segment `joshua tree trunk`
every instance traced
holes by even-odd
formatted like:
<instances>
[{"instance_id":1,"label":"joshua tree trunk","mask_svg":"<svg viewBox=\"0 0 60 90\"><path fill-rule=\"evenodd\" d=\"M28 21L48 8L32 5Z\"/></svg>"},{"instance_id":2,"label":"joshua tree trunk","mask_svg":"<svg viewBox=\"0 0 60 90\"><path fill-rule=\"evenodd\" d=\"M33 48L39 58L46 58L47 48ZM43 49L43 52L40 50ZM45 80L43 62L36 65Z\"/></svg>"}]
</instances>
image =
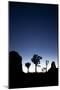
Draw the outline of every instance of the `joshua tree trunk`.
<instances>
[{"instance_id":1,"label":"joshua tree trunk","mask_svg":"<svg viewBox=\"0 0 60 90\"><path fill-rule=\"evenodd\" d=\"M29 67L27 70L28 74L29 72Z\"/></svg>"},{"instance_id":2,"label":"joshua tree trunk","mask_svg":"<svg viewBox=\"0 0 60 90\"><path fill-rule=\"evenodd\" d=\"M37 64L35 64L35 72L37 72Z\"/></svg>"},{"instance_id":3,"label":"joshua tree trunk","mask_svg":"<svg viewBox=\"0 0 60 90\"><path fill-rule=\"evenodd\" d=\"M46 65L46 73L47 71L47 63Z\"/></svg>"},{"instance_id":4,"label":"joshua tree trunk","mask_svg":"<svg viewBox=\"0 0 60 90\"><path fill-rule=\"evenodd\" d=\"M46 60L46 73L47 71L47 66L49 62L50 61Z\"/></svg>"}]
</instances>

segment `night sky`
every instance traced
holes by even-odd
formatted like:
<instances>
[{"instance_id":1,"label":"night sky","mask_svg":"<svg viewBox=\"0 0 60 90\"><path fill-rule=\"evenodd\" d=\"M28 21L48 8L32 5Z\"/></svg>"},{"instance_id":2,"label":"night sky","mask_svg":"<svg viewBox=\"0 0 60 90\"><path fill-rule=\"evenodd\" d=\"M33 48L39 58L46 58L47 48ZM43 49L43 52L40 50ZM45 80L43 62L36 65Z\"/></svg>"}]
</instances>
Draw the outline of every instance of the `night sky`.
<instances>
[{"instance_id":1,"label":"night sky","mask_svg":"<svg viewBox=\"0 0 60 90\"><path fill-rule=\"evenodd\" d=\"M13 51L13 50L18 52L22 57L23 69L24 70L26 69L24 65L26 62L30 62L31 64L30 71L34 71L34 65L31 61L31 57L32 58L34 54L38 54L38 55L42 56L41 65L41 67L45 67L45 61L48 60L49 60L49 67L52 61L55 61L57 67L58 65L58 54L57 56L58 50L58 46L57 41L58 43L58 7L57 5L37 4L21 3L13 2L9 2L9 51ZM33 70L32 68L33 66Z\"/></svg>"}]
</instances>

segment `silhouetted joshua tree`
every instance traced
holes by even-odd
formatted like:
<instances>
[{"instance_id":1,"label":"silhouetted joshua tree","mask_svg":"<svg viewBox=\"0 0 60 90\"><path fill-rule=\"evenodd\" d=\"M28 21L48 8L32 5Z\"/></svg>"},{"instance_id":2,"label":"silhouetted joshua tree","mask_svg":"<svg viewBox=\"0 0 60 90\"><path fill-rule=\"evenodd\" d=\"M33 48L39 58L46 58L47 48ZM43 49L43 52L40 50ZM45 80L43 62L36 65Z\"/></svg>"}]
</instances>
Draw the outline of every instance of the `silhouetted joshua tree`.
<instances>
[{"instance_id":1,"label":"silhouetted joshua tree","mask_svg":"<svg viewBox=\"0 0 60 90\"><path fill-rule=\"evenodd\" d=\"M46 60L46 73L47 71L47 66L49 62L49 60Z\"/></svg>"},{"instance_id":2,"label":"silhouetted joshua tree","mask_svg":"<svg viewBox=\"0 0 60 90\"><path fill-rule=\"evenodd\" d=\"M25 63L26 68L27 66L27 71L29 74L29 68L31 64L32 63L27 62L28 63Z\"/></svg>"},{"instance_id":3,"label":"silhouetted joshua tree","mask_svg":"<svg viewBox=\"0 0 60 90\"><path fill-rule=\"evenodd\" d=\"M35 65L35 72L37 72L37 65L40 64L40 59L42 59L42 57L37 55L38 54L34 54L31 60Z\"/></svg>"},{"instance_id":4,"label":"silhouetted joshua tree","mask_svg":"<svg viewBox=\"0 0 60 90\"><path fill-rule=\"evenodd\" d=\"M46 60L46 67L43 67L42 69L43 73L45 70L47 73L47 68L49 61L50 60Z\"/></svg>"}]
</instances>

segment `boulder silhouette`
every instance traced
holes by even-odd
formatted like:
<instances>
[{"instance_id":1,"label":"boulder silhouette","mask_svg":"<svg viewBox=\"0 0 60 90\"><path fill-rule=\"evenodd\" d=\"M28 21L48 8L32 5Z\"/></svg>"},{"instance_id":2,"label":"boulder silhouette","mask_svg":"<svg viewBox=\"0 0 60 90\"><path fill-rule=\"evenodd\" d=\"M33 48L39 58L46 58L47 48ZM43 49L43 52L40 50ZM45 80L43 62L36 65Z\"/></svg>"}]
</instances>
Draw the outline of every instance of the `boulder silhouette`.
<instances>
[{"instance_id":1,"label":"boulder silhouette","mask_svg":"<svg viewBox=\"0 0 60 90\"><path fill-rule=\"evenodd\" d=\"M19 79L20 76L22 72L22 57L15 51L11 51L9 54L9 87L14 87Z\"/></svg>"},{"instance_id":2,"label":"boulder silhouette","mask_svg":"<svg viewBox=\"0 0 60 90\"><path fill-rule=\"evenodd\" d=\"M54 61L51 63L51 67L48 71L48 75L49 85L58 85L58 67L57 69Z\"/></svg>"},{"instance_id":3,"label":"boulder silhouette","mask_svg":"<svg viewBox=\"0 0 60 90\"><path fill-rule=\"evenodd\" d=\"M56 72L56 66L54 60L51 64L51 68L47 71L50 72Z\"/></svg>"}]
</instances>

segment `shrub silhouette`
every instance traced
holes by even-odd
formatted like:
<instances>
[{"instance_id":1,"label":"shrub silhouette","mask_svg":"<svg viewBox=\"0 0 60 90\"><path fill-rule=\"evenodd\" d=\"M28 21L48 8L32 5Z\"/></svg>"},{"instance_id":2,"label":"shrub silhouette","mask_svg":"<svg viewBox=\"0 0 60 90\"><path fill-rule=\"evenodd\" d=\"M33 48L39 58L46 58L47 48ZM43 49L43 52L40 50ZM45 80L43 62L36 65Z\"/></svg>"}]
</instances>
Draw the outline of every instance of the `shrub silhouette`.
<instances>
[{"instance_id":1,"label":"shrub silhouette","mask_svg":"<svg viewBox=\"0 0 60 90\"><path fill-rule=\"evenodd\" d=\"M31 64L32 63L27 62L28 63L25 63L26 68L27 66L27 71L29 74L29 68Z\"/></svg>"},{"instance_id":2,"label":"shrub silhouette","mask_svg":"<svg viewBox=\"0 0 60 90\"><path fill-rule=\"evenodd\" d=\"M37 55L38 54L34 54L31 60L35 65L35 72L37 72L37 65L40 64L40 59L42 59L42 57Z\"/></svg>"}]
</instances>

